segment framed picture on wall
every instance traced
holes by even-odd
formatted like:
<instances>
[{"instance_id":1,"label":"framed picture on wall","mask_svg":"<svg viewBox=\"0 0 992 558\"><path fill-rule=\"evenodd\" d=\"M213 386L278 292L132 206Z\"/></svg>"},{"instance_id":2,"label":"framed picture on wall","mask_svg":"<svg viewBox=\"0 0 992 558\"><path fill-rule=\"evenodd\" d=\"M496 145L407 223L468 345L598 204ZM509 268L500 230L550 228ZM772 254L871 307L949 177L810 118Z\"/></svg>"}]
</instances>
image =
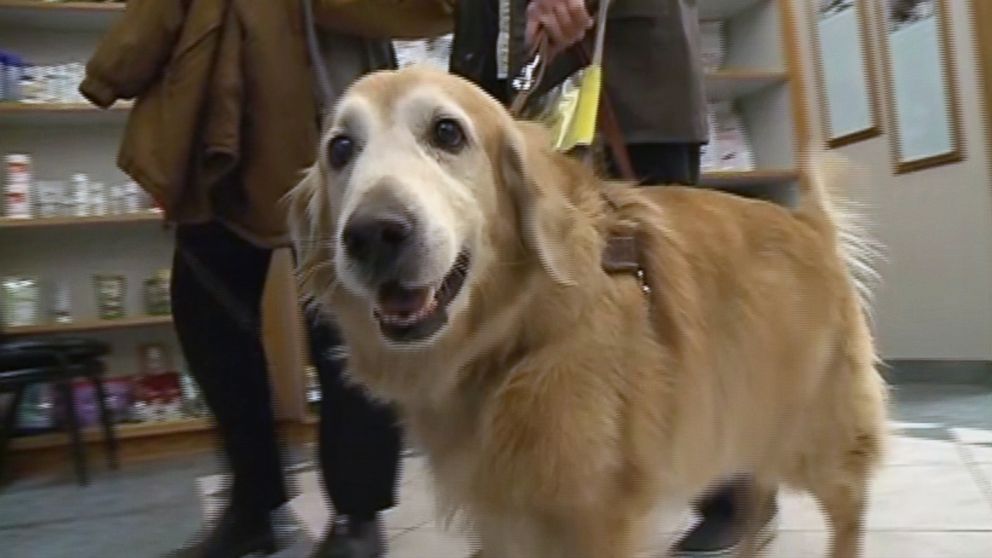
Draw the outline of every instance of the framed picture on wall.
<instances>
[{"instance_id":1,"label":"framed picture on wall","mask_svg":"<svg viewBox=\"0 0 992 558\"><path fill-rule=\"evenodd\" d=\"M824 132L828 145L835 148L878 136L881 132L877 73L870 39L869 4L872 0L806 0L810 25L816 83Z\"/></svg>"},{"instance_id":2,"label":"framed picture on wall","mask_svg":"<svg viewBox=\"0 0 992 558\"><path fill-rule=\"evenodd\" d=\"M948 0L879 0L879 32L885 72L885 88L888 106L891 150L895 173L905 173L960 161L964 158L962 126L957 88Z\"/></svg>"}]
</instances>

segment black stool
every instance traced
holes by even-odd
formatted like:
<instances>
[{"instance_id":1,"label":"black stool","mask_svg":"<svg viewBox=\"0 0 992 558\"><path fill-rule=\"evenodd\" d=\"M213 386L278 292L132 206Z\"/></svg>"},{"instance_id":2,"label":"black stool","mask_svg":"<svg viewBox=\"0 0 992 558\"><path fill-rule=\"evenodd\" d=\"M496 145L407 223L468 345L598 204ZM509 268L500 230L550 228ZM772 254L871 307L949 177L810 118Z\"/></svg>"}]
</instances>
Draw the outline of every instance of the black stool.
<instances>
[{"instance_id":1,"label":"black stool","mask_svg":"<svg viewBox=\"0 0 992 558\"><path fill-rule=\"evenodd\" d=\"M108 463L111 469L118 469L117 442L111 417L106 405L106 395L102 379L106 369L101 358L109 352L109 345L95 340L78 338L53 338L49 339L21 339L0 341L0 393L13 393L13 399L3 420L3 425L0 431L0 480L5 472L6 452L10 438L16 426L16 416L26 388L33 384L50 383L56 386L60 393L71 443L71 454L79 484L84 485L88 484L85 448L76 411L71 381L76 378L85 378L91 381L95 389L106 446Z\"/></svg>"}]
</instances>

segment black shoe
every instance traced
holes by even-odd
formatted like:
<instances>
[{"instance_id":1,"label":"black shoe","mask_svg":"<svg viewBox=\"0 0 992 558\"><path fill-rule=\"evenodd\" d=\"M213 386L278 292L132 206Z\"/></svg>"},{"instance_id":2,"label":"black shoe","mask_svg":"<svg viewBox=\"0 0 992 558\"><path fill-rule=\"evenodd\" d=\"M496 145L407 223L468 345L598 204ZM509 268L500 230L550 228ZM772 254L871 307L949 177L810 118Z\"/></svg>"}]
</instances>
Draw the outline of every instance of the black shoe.
<instances>
[{"instance_id":1,"label":"black shoe","mask_svg":"<svg viewBox=\"0 0 992 558\"><path fill-rule=\"evenodd\" d=\"M679 558L735 558L743 542L747 527L745 519L738 514L715 514L705 517L678 541L675 546L674 555ZM756 545L759 550L767 546L776 535L778 515L777 506L773 504L758 530L756 541Z\"/></svg>"},{"instance_id":2,"label":"black shoe","mask_svg":"<svg viewBox=\"0 0 992 558\"><path fill-rule=\"evenodd\" d=\"M329 533L311 556L311 558L381 558L385 556L385 539L382 524L378 517L372 520L361 522L354 521L346 515L335 518Z\"/></svg>"},{"instance_id":3,"label":"black shoe","mask_svg":"<svg viewBox=\"0 0 992 558\"><path fill-rule=\"evenodd\" d=\"M168 554L164 558L242 558L246 556L268 556L276 551L275 537L268 513L258 514L243 514L229 507L221 516L214 527L183 548Z\"/></svg>"}]
</instances>

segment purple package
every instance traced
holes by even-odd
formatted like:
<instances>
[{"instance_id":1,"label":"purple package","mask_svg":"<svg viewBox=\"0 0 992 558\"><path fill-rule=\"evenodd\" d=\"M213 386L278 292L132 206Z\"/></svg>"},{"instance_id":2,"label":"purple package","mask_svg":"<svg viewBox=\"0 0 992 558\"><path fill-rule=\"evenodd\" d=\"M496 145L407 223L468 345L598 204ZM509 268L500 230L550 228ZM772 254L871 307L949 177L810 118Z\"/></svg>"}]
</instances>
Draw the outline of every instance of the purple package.
<instances>
[{"instance_id":1,"label":"purple package","mask_svg":"<svg viewBox=\"0 0 992 558\"><path fill-rule=\"evenodd\" d=\"M133 382L131 377L120 377L109 379L104 382L107 408L111 414L113 422L122 422L127 420L133 399Z\"/></svg>"},{"instance_id":2,"label":"purple package","mask_svg":"<svg viewBox=\"0 0 992 558\"><path fill-rule=\"evenodd\" d=\"M76 408L76 413L81 427L88 427L98 424L99 416L99 408L97 402L96 392L92 383L87 380L78 380L73 382L72 388L74 401Z\"/></svg>"},{"instance_id":3,"label":"purple package","mask_svg":"<svg viewBox=\"0 0 992 558\"><path fill-rule=\"evenodd\" d=\"M91 381L79 379L73 382L72 386L74 403L76 408L76 415L81 427L91 427L100 424L100 413L95 388ZM108 379L104 380L105 397L107 408L111 415L112 422L121 422L126 419L130 407L132 396L132 382L129 377ZM65 425L64 408L59 404L59 423Z\"/></svg>"}]
</instances>

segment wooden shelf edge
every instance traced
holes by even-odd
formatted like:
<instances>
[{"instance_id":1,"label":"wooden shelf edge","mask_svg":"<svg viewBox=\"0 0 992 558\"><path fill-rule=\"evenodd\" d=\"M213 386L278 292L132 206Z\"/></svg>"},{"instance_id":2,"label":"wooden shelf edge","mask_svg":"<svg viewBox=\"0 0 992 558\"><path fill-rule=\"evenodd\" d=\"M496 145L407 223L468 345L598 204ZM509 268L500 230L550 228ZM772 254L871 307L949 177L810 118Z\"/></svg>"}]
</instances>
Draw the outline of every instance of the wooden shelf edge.
<instances>
[{"instance_id":1,"label":"wooden shelf edge","mask_svg":"<svg viewBox=\"0 0 992 558\"><path fill-rule=\"evenodd\" d=\"M48 114L69 113L87 113L120 112L129 111L133 106L132 102L118 102L106 109L84 102L74 103L38 103L5 101L0 103L0 115L44 113Z\"/></svg>"},{"instance_id":2,"label":"wooden shelf edge","mask_svg":"<svg viewBox=\"0 0 992 558\"><path fill-rule=\"evenodd\" d=\"M116 435L118 440L170 435L204 431L212 429L213 425L212 420L205 418L192 418L173 421L149 423L124 423L116 425ZM49 433L13 438L10 443L10 449L14 451L28 451L68 445L68 434L64 432L53 432ZM103 441L102 429L98 427L91 427L83 430L83 440L88 443Z\"/></svg>"},{"instance_id":3,"label":"wooden shelf edge","mask_svg":"<svg viewBox=\"0 0 992 558\"><path fill-rule=\"evenodd\" d=\"M701 174L700 183L706 185L714 184L725 185L741 185L782 184L798 180L800 172L796 169L761 169L750 171L708 171Z\"/></svg>"},{"instance_id":4,"label":"wooden shelf edge","mask_svg":"<svg viewBox=\"0 0 992 558\"><path fill-rule=\"evenodd\" d=\"M72 11L109 12L123 12L125 8L125 3L107 2L87 2L83 1L57 2L43 2L36 0L0 0L0 9L7 8L38 10L48 10L55 11L59 10Z\"/></svg>"},{"instance_id":5,"label":"wooden shelf edge","mask_svg":"<svg viewBox=\"0 0 992 558\"><path fill-rule=\"evenodd\" d=\"M143 211L136 213L99 216L79 217L36 218L30 219L0 218L0 229L45 228L92 225L108 225L147 222L161 222L163 218L163 213L152 211Z\"/></svg>"},{"instance_id":6,"label":"wooden shelf edge","mask_svg":"<svg viewBox=\"0 0 992 558\"><path fill-rule=\"evenodd\" d=\"M783 70L767 69L761 69L741 67L729 67L713 70L709 70L705 72L705 78L710 79L735 80L747 81L752 80L777 80L786 81L790 78L788 72Z\"/></svg>"},{"instance_id":7,"label":"wooden shelf edge","mask_svg":"<svg viewBox=\"0 0 992 558\"><path fill-rule=\"evenodd\" d=\"M750 9L763 0L723 0L719 2L700 2L699 11L699 16L701 21L725 21L734 18Z\"/></svg>"},{"instance_id":8,"label":"wooden shelf edge","mask_svg":"<svg viewBox=\"0 0 992 558\"><path fill-rule=\"evenodd\" d=\"M172 323L172 316L139 316L108 320L95 319L80 321L68 324L45 324L26 326L7 327L2 330L4 334L14 336L71 333L108 330L165 325Z\"/></svg>"}]
</instances>

